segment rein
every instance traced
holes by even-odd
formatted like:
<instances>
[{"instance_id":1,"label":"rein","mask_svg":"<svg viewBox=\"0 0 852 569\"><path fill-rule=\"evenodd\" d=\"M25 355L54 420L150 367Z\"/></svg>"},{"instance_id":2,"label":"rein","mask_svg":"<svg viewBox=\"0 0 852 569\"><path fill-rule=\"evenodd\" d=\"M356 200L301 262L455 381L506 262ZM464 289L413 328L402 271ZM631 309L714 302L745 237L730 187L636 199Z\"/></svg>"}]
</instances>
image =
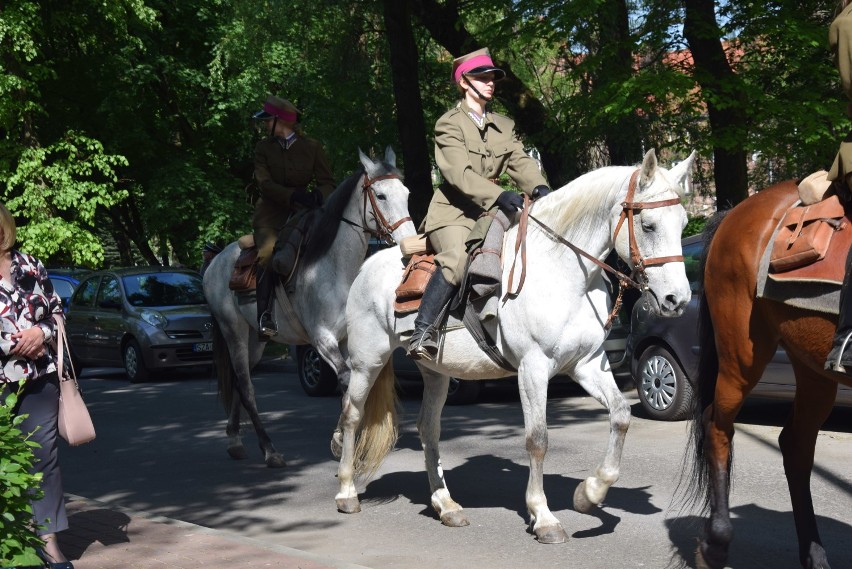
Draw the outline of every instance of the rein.
<instances>
[{"instance_id":1,"label":"rein","mask_svg":"<svg viewBox=\"0 0 852 569\"><path fill-rule=\"evenodd\" d=\"M631 176L625 201L621 203L622 211L613 236L614 242L625 219L628 221L630 255L634 268L633 273L629 276L611 267L573 244L531 214L532 204L528 196L524 196L525 206L521 215L515 247L515 261L510 271L508 283L510 287L519 248L521 250L522 262L521 276L517 289L506 293L502 299L518 296L524 282L526 261L526 236L528 225L527 218L532 219L551 238L569 248L577 254L587 259L618 278L619 288L616 300L605 324L605 328L609 329L622 304L623 293L626 288L633 287L643 292L648 290L648 279L645 271L646 267L685 260L683 255L677 255L644 259L641 254L636 243L634 224L634 215L636 211L680 204L679 198L649 202L633 202L639 171L637 168ZM630 278L638 274L637 280Z\"/></svg>"}]
</instances>

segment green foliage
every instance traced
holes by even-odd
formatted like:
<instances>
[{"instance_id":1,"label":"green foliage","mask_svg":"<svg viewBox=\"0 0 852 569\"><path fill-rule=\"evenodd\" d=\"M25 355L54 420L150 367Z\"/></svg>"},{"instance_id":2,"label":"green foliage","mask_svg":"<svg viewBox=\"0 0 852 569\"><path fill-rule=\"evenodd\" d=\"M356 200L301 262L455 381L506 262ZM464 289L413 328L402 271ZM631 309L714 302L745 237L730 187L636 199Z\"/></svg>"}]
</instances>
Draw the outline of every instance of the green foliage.
<instances>
[{"instance_id":1,"label":"green foliage","mask_svg":"<svg viewBox=\"0 0 852 569\"><path fill-rule=\"evenodd\" d=\"M43 544L32 530L32 500L40 498L43 494L40 488L42 474L29 474L34 462L33 448L38 445L30 439L30 435L22 433L19 426L26 416L13 416L12 412L19 395L10 392L4 400L0 400L0 503L4 504L0 517L0 560L13 565L34 566L42 564L35 555L35 549Z\"/></svg>"},{"instance_id":2,"label":"green foliage","mask_svg":"<svg viewBox=\"0 0 852 569\"><path fill-rule=\"evenodd\" d=\"M682 233L682 237L688 237L702 232L710 219L703 216L698 217L690 217Z\"/></svg>"}]
</instances>

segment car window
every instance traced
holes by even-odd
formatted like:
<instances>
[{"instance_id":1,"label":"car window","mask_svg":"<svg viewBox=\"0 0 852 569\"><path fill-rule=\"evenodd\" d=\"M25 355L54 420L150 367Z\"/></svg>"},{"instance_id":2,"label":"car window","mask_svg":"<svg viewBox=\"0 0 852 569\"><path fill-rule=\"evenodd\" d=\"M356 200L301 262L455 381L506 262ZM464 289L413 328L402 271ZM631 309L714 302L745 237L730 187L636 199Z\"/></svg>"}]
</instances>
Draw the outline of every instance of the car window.
<instances>
[{"instance_id":1,"label":"car window","mask_svg":"<svg viewBox=\"0 0 852 569\"><path fill-rule=\"evenodd\" d=\"M95 277L82 282L77 288L72 301L72 304L82 306L93 306L100 277Z\"/></svg>"},{"instance_id":2,"label":"car window","mask_svg":"<svg viewBox=\"0 0 852 569\"><path fill-rule=\"evenodd\" d=\"M109 276L104 278L102 285L98 293L98 298L97 302L99 306L104 303L121 304L121 293L119 288L118 281L115 277Z\"/></svg>"},{"instance_id":3,"label":"car window","mask_svg":"<svg viewBox=\"0 0 852 569\"><path fill-rule=\"evenodd\" d=\"M55 292L60 298L67 299L73 294L74 290L74 286L69 282L64 280L53 278L49 278L54 287Z\"/></svg>"},{"instance_id":4,"label":"car window","mask_svg":"<svg viewBox=\"0 0 852 569\"><path fill-rule=\"evenodd\" d=\"M156 273L127 276L122 278L128 301L132 306L172 306L206 304L206 300L202 287L202 280L199 275L180 273Z\"/></svg>"},{"instance_id":5,"label":"car window","mask_svg":"<svg viewBox=\"0 0 852 569\"><path fill-rule=\"evenodd\" d=\"M703 246L703 242L699 241L683 246L683 252L686 275L691 285L693 291L697 290L700 273L700 263Z\"/></svg>"}]
</instances>

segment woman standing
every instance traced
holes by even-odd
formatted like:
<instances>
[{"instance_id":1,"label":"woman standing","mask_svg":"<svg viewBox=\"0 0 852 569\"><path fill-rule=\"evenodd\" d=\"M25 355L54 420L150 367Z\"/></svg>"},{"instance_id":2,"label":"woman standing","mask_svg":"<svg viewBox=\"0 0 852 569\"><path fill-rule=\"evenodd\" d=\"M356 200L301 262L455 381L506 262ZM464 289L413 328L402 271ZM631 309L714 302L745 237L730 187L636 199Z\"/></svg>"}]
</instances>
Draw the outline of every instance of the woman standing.
<instances>
[{"instance_id":1,"label":"woman standing","mask_svg":"<svg viewBox=\"0 0 852 569\"><path fill-rule=\"evenodd\" d=\"M298 123L299 110L290 101L274 96L269 96L260 111L253 115L254 119L264 121L267 137L259 142L255 147L254 177L261 196L256 203L252 222L255 244L258 250L257 302L258 330L261 339L267 339L277 334L273 305L274 281L273 272L269 263L277 237L291 215L296 212L319 207L336 188L322 144L303 135Z\"/></svg>"},{"instance_id":2,"label":"woman standing","mask_svg":"<svg viewBox=\"0 0 852 569\"><path fill-rule=\"evenodd\" d=\"M496 180L505 172L527 194L537 199L551 192L535 160L526 154L514 130L514 122L508 117L492 112L487 108L493 97L496 82L505 77L505 72L495 66L487 49L481 49L454 60L452 78L462 95L462 100L437 121L435 129L435 159L445 181L434 193L425 218L425 230L431 246L436 252L435 261L439 268L430 279L423 296L408 349L408 355L414 359L435 357L438 347L433 328L443 307L458 289L467 260L466 241L478 218L488 210L498 207L510 217L524 205L522 196L497 185Z\"/></svg>"},{"instance_id":3,"label":"woman standing","mask_svg":"<svg viewBox=\"0 0 852 569\"><path fill-rule=\"evenodd\" d=\"M59 548L55 533L68 528L58 456L57 427L59 389L55 354L50 344L54 336L54 315L64 318L61 302L42 264L33 257L13 249L16 238L16 227L14 219L6 207L0 203L0 381L4 392L22 389L13 414L27 416L19 427L23 433L33 433L31 439L41 445L33 450L35 457L34 472L41 473L43 497L32 502L36 532L46 544L39 554L50 569L74 569Z\"/></svg>"}]
</instances>

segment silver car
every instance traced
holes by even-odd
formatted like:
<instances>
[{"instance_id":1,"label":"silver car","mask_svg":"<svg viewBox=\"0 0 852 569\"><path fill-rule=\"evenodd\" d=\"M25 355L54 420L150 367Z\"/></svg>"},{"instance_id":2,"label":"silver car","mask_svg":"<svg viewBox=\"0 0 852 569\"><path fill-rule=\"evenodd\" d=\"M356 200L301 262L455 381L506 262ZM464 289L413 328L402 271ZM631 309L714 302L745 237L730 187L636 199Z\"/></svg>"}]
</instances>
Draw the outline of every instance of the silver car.
<instances>
[{"instance_id":1,"label":"silver car","mask_svg":"<svg viewBox=\"0 0 852 569\"><path fill-rule=\"evenodd\" d=\"M72 359L76 369L93 366L116 367L123 366L131 382L145 381L155 372L197 366L212 367L212 318L202 288L202 278L194 271L164 267L135 267L93 272L81 281L70 300L67 312L67 331Z\"/></svg>"}]
</instances>

